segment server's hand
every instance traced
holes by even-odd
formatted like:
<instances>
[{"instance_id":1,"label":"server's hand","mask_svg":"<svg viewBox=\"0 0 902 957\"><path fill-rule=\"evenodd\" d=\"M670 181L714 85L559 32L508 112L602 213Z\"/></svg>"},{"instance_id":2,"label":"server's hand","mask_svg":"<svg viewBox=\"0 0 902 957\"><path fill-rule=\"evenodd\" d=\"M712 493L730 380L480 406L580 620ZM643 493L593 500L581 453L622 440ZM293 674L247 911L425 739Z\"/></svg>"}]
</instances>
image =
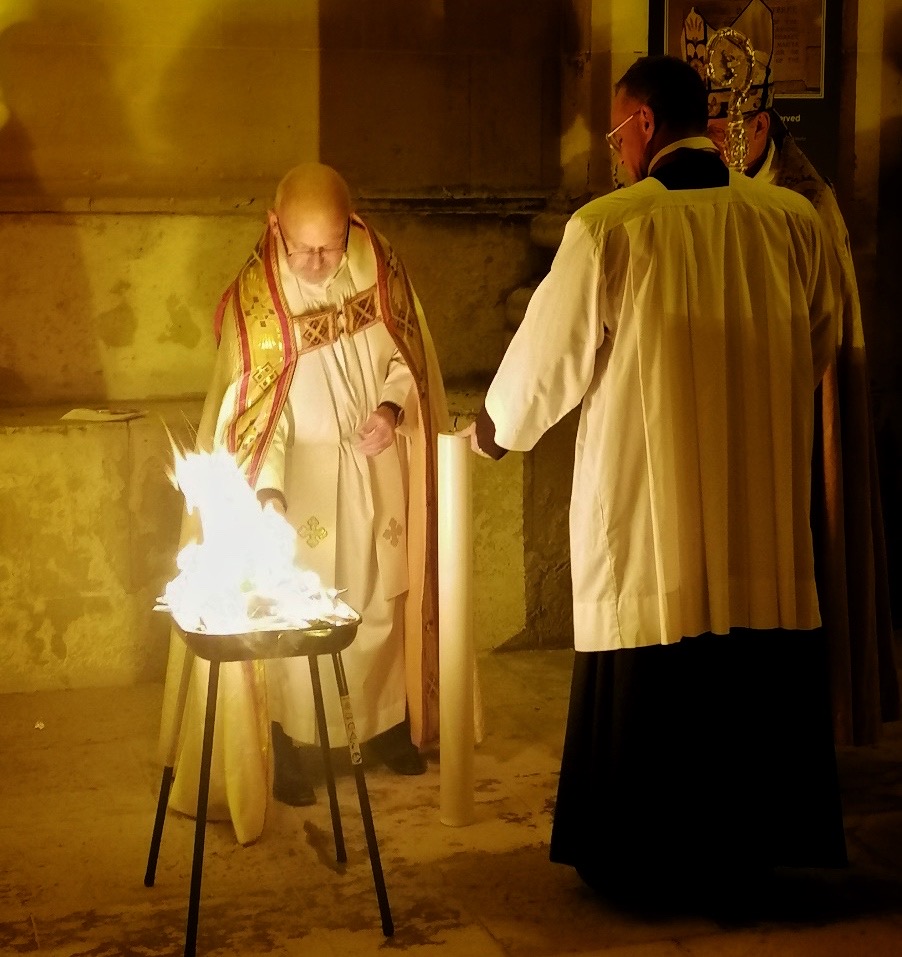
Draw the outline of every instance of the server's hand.
<instances>
[{"instance_id":1,"label":"server's hand","mask_svg":"<svg viewBox=\"0 0 902 957\"><path fill-rule=\"evenodd\" d=\"M468 438L470 442L470 447L472 452L484 458L492 458L479 447L476 434L476 424L474 422L457 434L461 436Z\"/></svg>"}]
</instances>

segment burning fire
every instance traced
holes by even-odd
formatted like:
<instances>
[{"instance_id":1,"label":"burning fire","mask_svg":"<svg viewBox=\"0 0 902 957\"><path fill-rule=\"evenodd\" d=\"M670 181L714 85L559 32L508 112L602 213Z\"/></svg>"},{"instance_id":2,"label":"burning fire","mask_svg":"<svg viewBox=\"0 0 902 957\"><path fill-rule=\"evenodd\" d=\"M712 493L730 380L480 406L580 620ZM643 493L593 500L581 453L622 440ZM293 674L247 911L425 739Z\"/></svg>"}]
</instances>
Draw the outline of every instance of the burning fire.
<instances>
[{"instance_id":1,"label":"burning fire","mask_svg":"<svg viewBox=\"0 0 902 957\"><path fill-rule=\"evenodd\" d=\"M339 590L324 587L317 574L296 565L296 532L289 522L271 506L262 507L233 457L223 448L211 452L175 452L174 484L182 491L188 511L199 513L203 541L191 541L177 554L178 575L168 583L155 609L169 612L183 630L218 635L240 634L254 631L309 627L318 622L338 624L357 619L355 612L338 598Z\"/></svg>"}]
</instances>

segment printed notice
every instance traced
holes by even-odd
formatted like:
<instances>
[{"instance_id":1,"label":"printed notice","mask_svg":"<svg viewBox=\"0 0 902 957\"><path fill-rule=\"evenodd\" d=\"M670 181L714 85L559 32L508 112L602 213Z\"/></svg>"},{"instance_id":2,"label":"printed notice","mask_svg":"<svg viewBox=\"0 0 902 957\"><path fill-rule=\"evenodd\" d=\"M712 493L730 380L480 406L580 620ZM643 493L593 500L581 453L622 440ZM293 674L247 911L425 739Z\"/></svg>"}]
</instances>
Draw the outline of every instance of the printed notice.
<instances>
[{"instance_id":1,"label":"printed notice","mask_svg":"<svg viewBox=\"0 0 902 957\"><path fill-rule=\"evenodd\" d=\"M749 36L756 50L766 61L769 56L776 97L803 97L820 98L824 97L825 0L782 0L766 4L755 0L666 0L665 21L665 50L671 54L682 57L681 36L685 19L693 9L704 18L712 31L733 25L738 17L743 16L743 25L758 24L757 36ZM767 8L773 13L772 49L764 49L770 42L770 31L767 27Z\"/></svg>"}]
</instances>

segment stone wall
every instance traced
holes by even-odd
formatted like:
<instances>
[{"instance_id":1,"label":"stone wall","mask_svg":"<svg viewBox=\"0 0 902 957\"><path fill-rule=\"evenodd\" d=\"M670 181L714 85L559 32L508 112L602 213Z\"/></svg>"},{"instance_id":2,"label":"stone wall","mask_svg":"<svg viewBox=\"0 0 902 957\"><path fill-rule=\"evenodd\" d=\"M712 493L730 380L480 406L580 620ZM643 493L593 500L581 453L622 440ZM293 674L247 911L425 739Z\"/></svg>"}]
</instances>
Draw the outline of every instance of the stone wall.
<instances>
[{"instance_id":1,"label":"stone wall","mask_svg":"<svg viewBox=\"0 0 902 957\"><path fill-rule=\"evenodd\" d=\"M178 436L186 437L186 424L197 420L197 403L185 407L145 406L146 417L120 423L62 423L59 418L68 406L5 410L0 415L0 693L56 688L114 686L161 678L165 661L168 625L163 615L151 609L165 582L174 575L181 498L166 478L171 461L164 423Z\"/></svg>"},{"instance_id":2,"label":"stone wall","mask_svg":"<svg viewBox=\"0 0 902 957\"><path fill-rule=\"evenodd\" d=\"M559 0L366 0L157 0L152 5L136 0L5 0L0 15L0 196L21 199L148 201L244 202L267 194L285 170L301 160L321 159L338 167L365 193L390 196L546 192L559 182L560 51L570 3Z\"/></svg>"},{"instance_id":3,"label":"stone wall","mask_svg":"<svg viewBox=\"0 0 902 957\"><path fill-rule=\"evenodd\" d=\"M168 480L172 464L170 437L188 448L201 411L199 400L130 403L142 416L123 422L86 423L60 420L70 405L0 409L0 694L58 688L117 686L163 678L169 638L168 616L152 610L167 581L175 575L182 497ZM498 464L473 457L474 641L478 652L495 650L523 633L526 622L523 527L524 456L513 452ZM481 400L479 394L450 392L449 399L458 429L467 423Z\"/></svg>"},{"instance_id":4,"label":"stone wall","mask_svg":"<svg viewBox=\"0 0 902 957\"><path fill-rule=\"evenodd\" d=\"M202 394L209 379L215 348L210 328L215 305L258 239L264 219L264 209L256 213L208 215L148 213L0 213L0 287L3 291L3 326L0 344L0 407L71 401L153 400ZM509 293L540 269L541 258L529 238L529 216L511 212L448 213L387 210L362 211L391 241L404 260L426 313L447 382L485 379L496 368L508 340L504 303Z\"/></svg>"}]
</instances>

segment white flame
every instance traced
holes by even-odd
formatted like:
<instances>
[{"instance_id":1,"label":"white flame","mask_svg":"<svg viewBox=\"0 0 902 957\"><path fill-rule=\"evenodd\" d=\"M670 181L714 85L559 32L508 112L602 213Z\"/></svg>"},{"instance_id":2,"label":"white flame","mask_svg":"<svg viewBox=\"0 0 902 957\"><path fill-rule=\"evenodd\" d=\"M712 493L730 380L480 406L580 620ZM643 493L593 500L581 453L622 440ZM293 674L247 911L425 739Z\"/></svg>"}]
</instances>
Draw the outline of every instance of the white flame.
<instances>
[{"instance_id":1,"label":"white flame","mask_svg":"<svg viewBox=\"0 0 902 957\"><path fill-rule=\"evenodd\" d=\"M170 612L183 630L222 635L291 627L304 628L317 621L337 623L356 619L354 611L338 598L338 590L324 588L316 572L301 569L296 562L297 534L289 522L271 506L262 507L234 458L224 448L208 453L175 453L175 484L182 490L189 512L199 512L203 540L190 542L177 554L178 575L168 583L156 608Z\"/></svg>"}]
</instances>

